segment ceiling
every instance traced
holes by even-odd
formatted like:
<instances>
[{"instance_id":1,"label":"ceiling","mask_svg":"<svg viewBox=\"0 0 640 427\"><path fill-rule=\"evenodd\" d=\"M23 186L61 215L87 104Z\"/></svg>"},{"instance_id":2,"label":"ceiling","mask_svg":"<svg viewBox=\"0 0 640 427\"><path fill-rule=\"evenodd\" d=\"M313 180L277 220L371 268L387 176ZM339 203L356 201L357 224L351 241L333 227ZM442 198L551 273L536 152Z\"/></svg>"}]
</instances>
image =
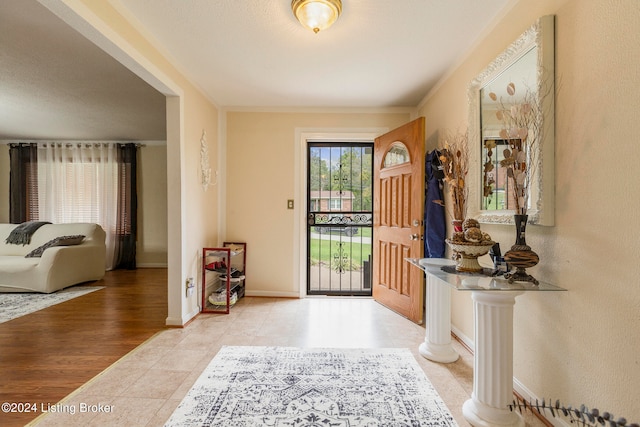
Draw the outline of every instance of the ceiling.
<instances>
[{"instance_id":1,"label":"ceiling","mask_svg":"<svg viewBox=\"0 0 640 427\"><path fill-rule=\"evenodd\" d=\"M303 28L293 17L289 0L108 0L129 19L212 101L222 108L355 108L416 107L430 90L467 52L511 0L343 0L343 13L334 26L317 34ZM164 139L164 97L55 16L35 0L1 0L0 5L0 91L0 139L120 139L151 140Z\"/></svg>"},{"instance_id":2,"label":"ceiling","mask_svg":"<svg viewBox=\"0 0 640 427\"><path fill-rule=\"evenodd\" d=\"M58 18L35 0L0 0L0 139L5 140L160 140L166 140L165 97Z\"/></svg>"}]
</instances>

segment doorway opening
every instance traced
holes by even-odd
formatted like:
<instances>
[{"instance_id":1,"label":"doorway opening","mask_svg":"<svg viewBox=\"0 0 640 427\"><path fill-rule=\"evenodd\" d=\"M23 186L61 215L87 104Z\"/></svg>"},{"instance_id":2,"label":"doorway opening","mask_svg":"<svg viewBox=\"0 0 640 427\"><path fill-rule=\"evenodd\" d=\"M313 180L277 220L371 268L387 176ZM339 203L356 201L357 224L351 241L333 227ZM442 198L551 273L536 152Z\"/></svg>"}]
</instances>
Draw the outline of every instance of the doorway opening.
<instances>
[{"instance_id":1,"label":"doorway opening","mask_svg":"<svg viewBox=\"0 0 640 427\"><path fill-rule=\"evenodd\" d=\"M307 295L347 295L372 296L371 275L373 224L373 143L319 142L307 142L307 228Z\"/></svg>"}]
</instances>

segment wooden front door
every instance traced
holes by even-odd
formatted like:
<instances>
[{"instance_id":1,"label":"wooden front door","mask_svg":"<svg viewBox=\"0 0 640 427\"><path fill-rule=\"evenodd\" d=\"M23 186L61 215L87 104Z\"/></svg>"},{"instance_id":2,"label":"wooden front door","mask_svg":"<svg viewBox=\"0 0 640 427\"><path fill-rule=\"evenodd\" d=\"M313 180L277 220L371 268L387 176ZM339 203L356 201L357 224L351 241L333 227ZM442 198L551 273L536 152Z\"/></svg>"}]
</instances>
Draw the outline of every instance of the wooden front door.
<instances>
[{"instance_id":1,"label":"wooden front door","mask_svg":"<svg viewBox=\"0 0 640 427\"><path fill-rule=\"evenodd\" d=\"M423 274L421 270L410 266L404 259L408 257L423 258L424 166L425 119L422 117L377 138L374 145L374 182L373 283L373 296L376 301L417 323L421 323L423 314Z\"/></svg>"}]
</instances>

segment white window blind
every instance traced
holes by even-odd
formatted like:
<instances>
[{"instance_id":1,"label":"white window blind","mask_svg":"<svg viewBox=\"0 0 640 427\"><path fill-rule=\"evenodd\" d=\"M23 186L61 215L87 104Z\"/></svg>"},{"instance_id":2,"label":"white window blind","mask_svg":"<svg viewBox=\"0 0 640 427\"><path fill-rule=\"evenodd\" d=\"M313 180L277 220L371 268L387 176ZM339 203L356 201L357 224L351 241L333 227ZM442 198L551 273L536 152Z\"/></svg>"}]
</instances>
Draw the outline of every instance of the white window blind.
<instances>
[{"instance_id":1,"label":"white window blind","mask_svg":"<svg viewBox=\"0 0 640 427\"><path fill-rule=\"evenodd\" d=\"M107 233L107 269L112 268L113 260L114 235L116 227L117 214L118 176L117 147L113 144L38 144L38 219L58 223L84 222L100 224Z\"/></svg>"}]
</instances>

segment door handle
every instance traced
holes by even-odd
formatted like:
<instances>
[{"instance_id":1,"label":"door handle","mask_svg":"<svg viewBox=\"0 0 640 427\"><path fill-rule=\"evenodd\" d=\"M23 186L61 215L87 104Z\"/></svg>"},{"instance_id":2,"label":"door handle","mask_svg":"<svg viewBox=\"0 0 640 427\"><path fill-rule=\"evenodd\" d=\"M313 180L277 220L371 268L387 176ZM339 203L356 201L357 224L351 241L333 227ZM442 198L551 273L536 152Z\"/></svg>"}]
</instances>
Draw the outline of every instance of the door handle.
<instances>
[{"instance_id":1,"label":"door handle","mask_svg":"<svg viewBox=\"0 0 640 427\"><path fill-rule=\"evenodd\" d=\"M410 236L410 240L422 240L423 238L423 236L416 233L417 234L411 234Z\"/></svg>"}]
</instances>

